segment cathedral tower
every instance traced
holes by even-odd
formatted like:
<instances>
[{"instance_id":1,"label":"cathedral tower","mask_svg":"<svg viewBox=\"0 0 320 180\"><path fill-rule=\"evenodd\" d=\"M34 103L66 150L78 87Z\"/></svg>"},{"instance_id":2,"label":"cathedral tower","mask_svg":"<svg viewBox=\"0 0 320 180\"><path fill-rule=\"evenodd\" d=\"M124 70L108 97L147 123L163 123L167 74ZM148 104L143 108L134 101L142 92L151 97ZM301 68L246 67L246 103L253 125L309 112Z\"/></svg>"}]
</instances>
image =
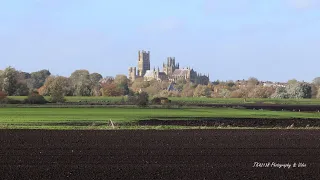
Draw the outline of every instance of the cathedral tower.
<instances>
[{"instance_id":1,"label":"cathedral tower","mask_svg":"<svg viewBox=\"0 0 320 180\"><path fill-rule=\"evenodd\" d=\"M129 73L129 78L132 82L135 81L136 77L136 67L130 67L129 70L128 75Z\"/></svg>"},{"instance_id":2,"label":"cathedral tower","mask_svg":"<svg viewBox=\"0 0 320 180\"><path fill-rule=\"evenodd\" d=\"M176 64L175 61L175 57L168 57L167 60L167 64L163 64L163 70L166 74L166 75L170 76L176 69L179 69L179 64Z\"/></svg>"},{"instance_id":3,"label":"cathedral tower","mask_svg":"<svg viewBox=\"0 0 320 180\"><path fill-rule=\"evenodd\" d=\"M150 51L147 52L143 50L144 51L139 51L138 54L138 73L137 71L138 76L143 77L148 69L149 71L150 69Z\"/></svg>"}]
</instances>

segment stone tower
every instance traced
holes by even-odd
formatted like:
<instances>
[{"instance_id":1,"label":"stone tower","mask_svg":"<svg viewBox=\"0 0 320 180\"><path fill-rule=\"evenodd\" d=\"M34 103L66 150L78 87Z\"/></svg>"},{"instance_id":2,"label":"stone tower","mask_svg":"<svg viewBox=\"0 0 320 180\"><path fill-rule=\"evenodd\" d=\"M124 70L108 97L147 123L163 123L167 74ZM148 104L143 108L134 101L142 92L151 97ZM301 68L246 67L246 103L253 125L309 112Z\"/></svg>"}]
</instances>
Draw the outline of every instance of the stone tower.
<instances>
[{"instance_id":1,"label":"stone tower","mask_svg":"<svg viewBox=\"0 0 320 180\"><path fill-rule=\"evenodd\" d=\"M129 69L128 76L131 81L135 81L136 77L136 67L130 67Z\"/></svg>"},{"instance_id":2,"label":"stone tower","mask_svg":"<svg viewBox=\"0 0 320 180\"><path fill-rule=\"evenodd\" d=\"M147 52L143 50L144 51L139 51L138 54L138 68L137 75L141 77L143 77L148 69L149 71L150 69L150 51Z\"/></svg>"},{"instance_id":3,"label":"stone tower","mask_svg":"<svg viewBox=\"0 0 320 180\"><path fill-rule=\"evenodd\" d=\"M175 57L168 57L167 60L167 64L163 64L163 72L165 72L165 74L169 76L177 69L179 69L179 64L175 64Z\"/></svg>"}]
</instances>

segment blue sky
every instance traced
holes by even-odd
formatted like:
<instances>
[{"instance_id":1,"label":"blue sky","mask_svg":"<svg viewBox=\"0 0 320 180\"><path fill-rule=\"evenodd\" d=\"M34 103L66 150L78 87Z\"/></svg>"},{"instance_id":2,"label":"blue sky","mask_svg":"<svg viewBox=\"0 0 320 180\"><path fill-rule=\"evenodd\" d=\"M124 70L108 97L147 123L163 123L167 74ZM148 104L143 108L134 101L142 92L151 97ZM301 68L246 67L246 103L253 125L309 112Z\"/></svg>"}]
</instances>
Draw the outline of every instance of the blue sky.
<instances>
[{"instance_id":1,"label":"blue sky","mask_svg":"<svg viewBox=\"0 0 320 180\"><path fill-rule=\"evenodd\" d=\"M246 79L252 76L261 80L284 81L294 78L301 80L310 81L315 77L320 76L320 5L319 0L157 0L151 1L141 0L0 0L0 70L10 65L19 70L30 72L48 68L53 74L68 76L76 69L87 69L91 72L98 72L105 76L113 76L117 74L127 74L128 66L136 66L138 50L151 50L151 66L161 66L167 56L175 56L182 67L190 66L199 72L210 73L211 80L229 80Z\"/></svg>"}]
</instances>

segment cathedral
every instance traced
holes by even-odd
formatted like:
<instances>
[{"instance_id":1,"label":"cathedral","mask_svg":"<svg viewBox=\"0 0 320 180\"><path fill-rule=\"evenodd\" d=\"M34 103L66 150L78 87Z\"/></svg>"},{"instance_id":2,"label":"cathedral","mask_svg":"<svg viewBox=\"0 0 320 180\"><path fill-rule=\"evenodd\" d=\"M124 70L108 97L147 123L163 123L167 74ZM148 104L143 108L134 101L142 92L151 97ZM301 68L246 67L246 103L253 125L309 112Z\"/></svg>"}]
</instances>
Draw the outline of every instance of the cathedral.
<instances>
[{"instance_id":1,"label":"cathedral","mask_svg":"<svg viewBox=\"0 0 320 180\"><path fill-rule=\"evenodd\" d=\"M142 78L146 81L156 80L161 81L167 80L171 82L175 82L179 80L185 80L188 82L190 82L202 84L208 84L209 80L209 75L203 75L199 74L191 68L189 67L180 69L180 64L175 62L175 57L169 57L167 58L167 62L163 63L162 71L160 71L160 68L153 68L153 70L150 69L150 51L139 51L138 54L138 67L130 67L129 70L129 78L132 82L133 81L137 78Z\"/></svg>"}]
</instances>

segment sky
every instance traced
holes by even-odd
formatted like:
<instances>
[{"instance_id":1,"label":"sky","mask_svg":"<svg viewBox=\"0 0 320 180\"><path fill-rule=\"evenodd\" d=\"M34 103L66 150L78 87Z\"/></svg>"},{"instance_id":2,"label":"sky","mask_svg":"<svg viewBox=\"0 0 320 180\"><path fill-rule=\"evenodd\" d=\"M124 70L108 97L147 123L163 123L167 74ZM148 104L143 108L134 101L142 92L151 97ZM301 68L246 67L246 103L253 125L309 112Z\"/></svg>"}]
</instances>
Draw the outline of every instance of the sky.
<instances>
[{"instance_id":1,"label":"sky","mask_svg":"<svg viewBox=\"0 0 320 180\"><path fill-rule=\"evenodd\" d=\"M90 73L97 72L105 76L114 76L118 74L128 74L128 66L137 66L138 50L150 51L151 68L161 66L168 56L174 56L181 67L190 66L198 72L205 74L210 74L210 80L235 80L255 77L261 80L267 80L283 82L294 78L301 81L310 81L314 78L320 76L320 0L152 0L6 0L0 0L0 70L10 66L22 71L31 72L43 69L49 69L53 75L69 76L72 72L78 69L88 69Z\"/></svg>"}]
</instances>

